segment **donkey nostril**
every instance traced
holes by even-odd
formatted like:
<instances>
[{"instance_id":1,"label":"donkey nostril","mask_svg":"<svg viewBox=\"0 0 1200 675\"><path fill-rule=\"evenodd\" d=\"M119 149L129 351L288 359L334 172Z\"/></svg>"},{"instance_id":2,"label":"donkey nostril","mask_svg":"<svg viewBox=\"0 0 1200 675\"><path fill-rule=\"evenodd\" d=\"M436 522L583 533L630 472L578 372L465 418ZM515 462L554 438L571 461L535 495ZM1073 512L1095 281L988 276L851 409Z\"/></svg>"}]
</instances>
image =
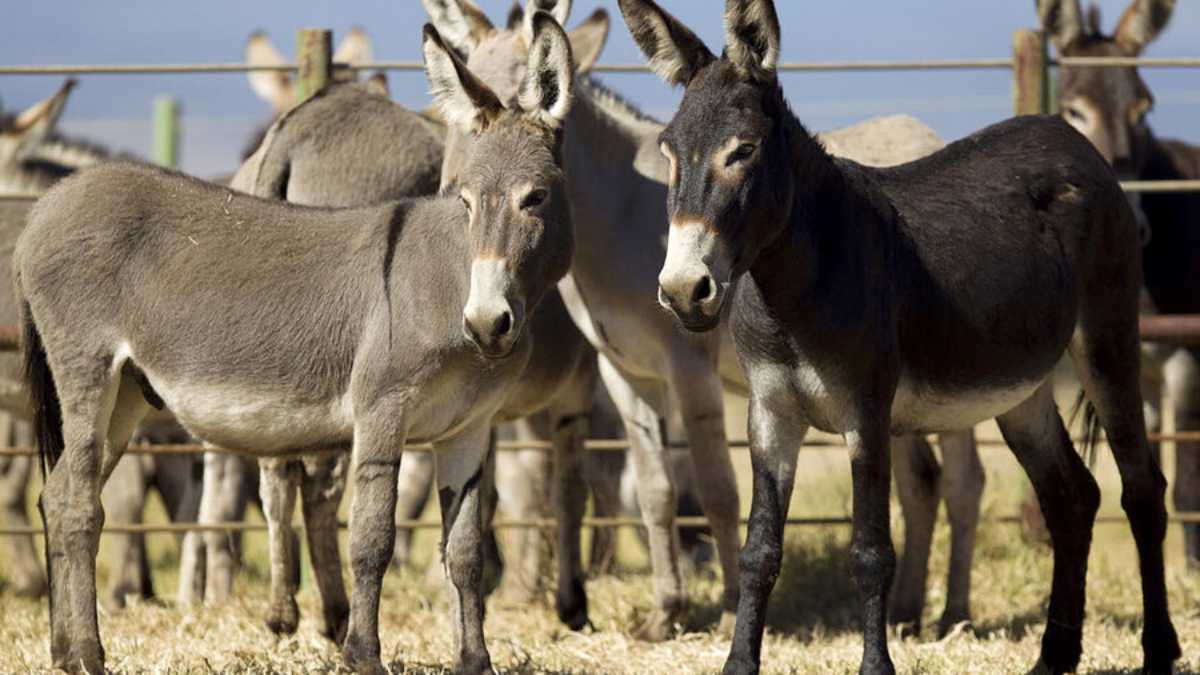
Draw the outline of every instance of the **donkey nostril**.
<instances>
[{"instance_id":1,"label":"donkey nostril","mask_svg":"<svg viewBox=\"0 0 1200 675\"><path fill-rule=\"evenodd\" d=\"M506 311L497 319L493 326L492 338L498 338L503 336L510 332L512 328L512 316L511 312Z\"/></svg>"},{"instance_id":2,"label":"donkey nostril","mask_svg":"<svg viewBox=\"0 0 1200 675\"><path fill-rule=\"evenodd\" d=\"M714 291L714 287L710 276L704 275L694 288L691 300L693 304L697 304L711 297Z\"/></svg>"}]
</instances>

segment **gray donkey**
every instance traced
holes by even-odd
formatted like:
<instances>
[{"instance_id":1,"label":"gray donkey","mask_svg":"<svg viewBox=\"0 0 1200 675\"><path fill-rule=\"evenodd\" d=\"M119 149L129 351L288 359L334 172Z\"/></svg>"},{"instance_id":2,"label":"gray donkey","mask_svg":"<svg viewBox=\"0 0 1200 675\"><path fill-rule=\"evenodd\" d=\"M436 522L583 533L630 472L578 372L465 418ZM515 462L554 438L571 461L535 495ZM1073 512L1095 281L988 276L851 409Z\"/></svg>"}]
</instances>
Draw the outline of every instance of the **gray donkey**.
<instances>
[{"instance_id":1,"label":"gray donkey","mask_svg":"<svg viewBox=\"0 0 1200 675\"><path fill-rule=\"evenodd\" d=\"M111 159L110 153L100 146L61 136L54 130L76 82L68 79L56 93L17 116L0 115L0 194L40 193L77 169ZM147 490L154 487L161 495L173 521L195 520L200 487L192 458L179 456L127 457L120 463L102 496L107 511L117 522L140 522ZM109 580L103 595L105 605L113 609L123 606L127 595L134 594L146 598L154 596L143 534L114 534L110 536ZM20 374L19 358L14 354L1 354L0 359L0 438L22 448L33 445L27 422L30 414L27 392ZM26 494L34 463L31 457L0 457L0 503L7 523L28 527ZM29 535L9 539L10 578L18 594L36 596L45 592L46 583L42 565ZM21 202L0 202L0 278L11 279L12 251L25 223L31 204ZM144 431L175 442L181 441L179 428L165 415ZM18 308L12 292L0 293L0 324L12 325L18 322Z\"/></svg>"},{"instance_id":2,"label":"gray donkey","mask_svg":"<svg viewBox=\"0 0 1200 675\"><path fill-rule=\"evenodd\" d=\"M1060 68L1058 95L1064 119L1087 137L1124 180L1200 179L1200 146L1157 138L1146 121L1155 99L1136 68L1095 68L1068 66ZM1185 314L1200 312L1200 193L1130 193L1146 235L1142 252L1147 291L1142 312ZM1077 0L1043 0L1037 4L1041 21L1063 56L1137 57L1167 26L1175 5L1174 0L1136 0L1124 11L1114 35L1103 34L1099 10L1093 5L1086 21ZM1200 430L1200 349L1146 345L1143 383L1149 428L1158 431L1162 422L1160 408L1164 384L1173 408L1177 430ZM1200 511L1200 442L1177 442L1173 501L1179 511ZM1200 523L1184 523L1184 554L1189 568L1200 568Z\"/></svg>"},{"instance_id":3,"label":"gray donkey","mask_svg":"<svg viewBox=\"0 0 1200 675\"><path fill-rule=\"evenodd\" d=\"M1122 502L1138 547L1144 607L1144 669L1150 673L1169 673L1181 650L1168 610L1162 545L1166 528L1165 481L1147 441L1138 382L1139 227L1111 169L1094 148L1059 117L1023 117L994 125L927 158L892 169L874 169L830 157L791 112L776 74L782 35L772 0L727 0L725 51L718 58L689 29L650 0L619 0L626 23L651 65L667 82L686 87L680 109L659 139L671 167L668 250L659 278L659 302L690 331L711 331L729 311L738 354L751 384L749 432L754 484L735 634L725 673L758 672L767 603L782 561L783 535L799 449L810 426L843 435L850 449L854 505L851 556L862 608L863 674L894 674L886 637L888 595L896 561L889 534L890 434L960 429L992 416L1035 486L1054 544L1054 575L1038 668L1054 673L1073 672L1081 656L1088 552L1100 494L1095 481L1075 451L1054 402L1049 378L1056 363L1069 351L1113 448L1123 480Z\"/></svg>"},{"instance_id":4,"label":"gray donkey","mask_svg":"<svg viewBox=\"0 0 1200 675\"><path fill-rule=\"evenodd\" d=\"M226 448L267 456L341 446L353 441L355 493L351 516L350 554L355 582L343 655L348 666L360 672L383 673L377 622L381 581L391 554L397 471L405 443L430 441L436 444L447 572L454 585L460 672L491 672L483 631L483 600L480 586L481 480L491 422L529 359L528 322L542 298L570 266L574 238L559 159L563 123L570 106L573 70L568 39L551 16L537 15L528 78L508 108L457 59L431 26L424 29L423 50L436 97L449 123L475 134L476 142L456 195L344 210L315 209L256 198L166 171L129 164L107 164L61 182L36 205L15 253L15 283L24 306L25 352L41 450L49 472L41 503L46 528L51 600L51 653L56 667L100 673L104 660L95 611L94 560L103 515L98 489L117 461L136 422L152 407L166 404L196 436Z\"/></svg>"}]
</instances>

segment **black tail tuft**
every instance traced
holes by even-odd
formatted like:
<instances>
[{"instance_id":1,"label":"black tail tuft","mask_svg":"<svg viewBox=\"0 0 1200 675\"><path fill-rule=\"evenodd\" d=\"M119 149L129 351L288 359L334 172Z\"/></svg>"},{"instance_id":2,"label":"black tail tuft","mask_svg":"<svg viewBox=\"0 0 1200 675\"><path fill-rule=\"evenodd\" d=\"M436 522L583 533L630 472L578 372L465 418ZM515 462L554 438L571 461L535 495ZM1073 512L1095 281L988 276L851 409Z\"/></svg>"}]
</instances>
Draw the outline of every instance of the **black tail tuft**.
<instances>
[{"instance_id":1,"label":"black tail tuft","mask_svg":"<svg viewBox=\"0 0 1200 675\"><path fill-rule=\"evenodd\" d=\"M1094 469L1097 459L1097 446L1101 429L1100 421L1094 406L1087 398L1085 392L1081 389L1071 410L1069 418L1068 427L1073 427L1077 418L1082 413L1083 436L1080 454L1084 456L1089 468Z\"/></svg>"},{"instance_id":2,"label":"black tail tuft","mask_svg":"<svg viewBox=\"0 0 1200 675\"><path fill-rule=\"evenodd\" d=\"M26 303L23 309L23 330L24 376L29 389L33 413L33 423L41 461L43 480L53 468L64 450L62 414L56 387L39 332L33 322L29 307Z\"/></svg>"}]
</instances>

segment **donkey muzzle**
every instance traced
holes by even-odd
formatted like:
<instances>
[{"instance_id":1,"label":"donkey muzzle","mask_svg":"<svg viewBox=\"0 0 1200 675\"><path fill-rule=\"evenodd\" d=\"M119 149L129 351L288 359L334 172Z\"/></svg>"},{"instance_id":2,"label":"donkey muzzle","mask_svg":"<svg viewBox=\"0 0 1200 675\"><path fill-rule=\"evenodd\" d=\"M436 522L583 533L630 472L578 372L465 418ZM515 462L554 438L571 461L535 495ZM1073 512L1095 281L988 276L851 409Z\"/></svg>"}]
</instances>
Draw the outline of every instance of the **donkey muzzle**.
<instances>
[{"instance_id":1,"label":"donkey muzzle","mask_svg":"<svg viewBox=\"0 0 1200 675\"><path fill-rule=\"evenodd\" d=\"M659 276L658 299L660 305L674 313L686 329L698 332L710 330L718 324L729 286L728 273L722 273L723 265L715 264L720 257L715 234L699 223L690 223L682 225L672 225L669 235L667 257Z\"/></svg>"},{"instance_id":2,"label":"donkey muzzle","mask_svg":"<svg viewBox=\"0 0 1200 675\"><path fill-rule=\"evenodd\" d=\"M463 335L486 357L495 359L504 358L511 352L522 329L524 320L523 304L509 299L512 284L504 260L484 259L473 262L470 295L463 312Z\"/></svg>"}]
</instances>

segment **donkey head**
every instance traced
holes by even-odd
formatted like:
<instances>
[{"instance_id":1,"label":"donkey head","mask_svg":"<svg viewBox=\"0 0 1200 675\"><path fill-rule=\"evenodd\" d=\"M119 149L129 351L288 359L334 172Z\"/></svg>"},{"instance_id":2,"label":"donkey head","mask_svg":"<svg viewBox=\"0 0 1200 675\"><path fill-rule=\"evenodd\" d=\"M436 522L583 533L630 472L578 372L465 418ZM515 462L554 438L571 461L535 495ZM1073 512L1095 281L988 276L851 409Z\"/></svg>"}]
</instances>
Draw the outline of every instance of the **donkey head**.
<instances>
[{"instance_id":1,"label":"donkey head","mask_svg":"<svg viewBox=\"0 0 1200 675\"><path fill-rule=\"evenodd\" d=\"M750 266L760 250L778 235L792 206L793 172L790 115L775 74L780 50L780 26L771 0L728 0L725 13L726 47L722 58L715 57L696 35L651 0L620 0L620 7L633 36L657 73L669 83L686 86L681 106L659 139L670 168L667 210L670 224L667 257L659 278L659 303L674 312L689 330L707 330L715 326L732 281Z\"/></svg>"},{"instance_id":2,"label":"donkey head","mask_svg":"<svg viewBox=\"0 0 1200 675\"><path fill-rule=\"evenodd\" d=\"M567 273L572 259L574 236L561 165L561 128L570 108L573 72L571 49L566 35L552 16L538 11L531 19L532 29L526 72L516 95L506 106L495 92L474 75L432 26L425 26L423 46L426 68L436 102L452 133L471 137L460 174L443 192L457 194L466 208L473 259L469 295L463 314L463 333L488 357L499 358L508 354L521 336L526 318L549 288Z\"/></svg>"},{"instance_id":3,"label":"donkey head","mask_svg":"<svg viewBox=\"0 0 1200 675\"><path fill-rule=\"evenodd\" d=\"M571 0L529 0L525 9L515 0L504 29L496 28L470 0L421 0L433 23L475 74L504 101L514 99L527 77L530 48L534 34L533 18L540 12L548 13L560 26L564 26L571 9ZM596 62L606 42L609 25L608 13L601 8L568 34L576 73L587 73ZM465 147L471 140L452 131L448 137L442 175L443 186L452 183L462 169Z\"/></svg>"},{"instance_id":4,"label":"donkey head","mask_svg":"<svg viewBox=\"0 0 1200 675\"><path fill-rule=\"evenodd\" d=\"M247 75L252 90L272 107L273 115L278 116L290 109L296 102L295 84L287 71L249 71ZM335 63L362 63L372 61L373 46L370 38L361 27L354 26L340 42L332 58ZM244 57L246 64L254 66L276 66L286 64L287 60L263 31L255 31L247 40ZM335 80L345 82L355 80L357 71L340 69L334 71Z\"/></svg>"},{"instance_id":5,"label":"donkey head","mask_svg":"<svg viewBox=\"0 0 1200 675\"><path fill-rule=\"evenodd\" d=\"M76 79L67 79L57 92L48 98L30 107L15 117L0 116L0 166L15 165L33 156L38 148L52 133L64 109L70 93L76 84Z\"/></svg>"},{"instance_id":6,"label":"donkey head","mask_svg":"<svg viewBox=\"0 0 1200 675\"><path fill-rule=\"evenodd\" d=\"M1153 104L1153 97L1135 67L1071 67L1060 68L1059 89L1060 108L1066 120L1089 139L1123 179L1135 178L1143 167L1150 134L1145 118ZM1122 17L1113 36L1102 34L1099 9L1093 5L1085 18L1078 0L1039 0L1037 7L1042 25L1053 40L1060 55L1071 57L1136 57L1168 25L1176 0L1135 0Z\"/></svg>"}]
</instances>

